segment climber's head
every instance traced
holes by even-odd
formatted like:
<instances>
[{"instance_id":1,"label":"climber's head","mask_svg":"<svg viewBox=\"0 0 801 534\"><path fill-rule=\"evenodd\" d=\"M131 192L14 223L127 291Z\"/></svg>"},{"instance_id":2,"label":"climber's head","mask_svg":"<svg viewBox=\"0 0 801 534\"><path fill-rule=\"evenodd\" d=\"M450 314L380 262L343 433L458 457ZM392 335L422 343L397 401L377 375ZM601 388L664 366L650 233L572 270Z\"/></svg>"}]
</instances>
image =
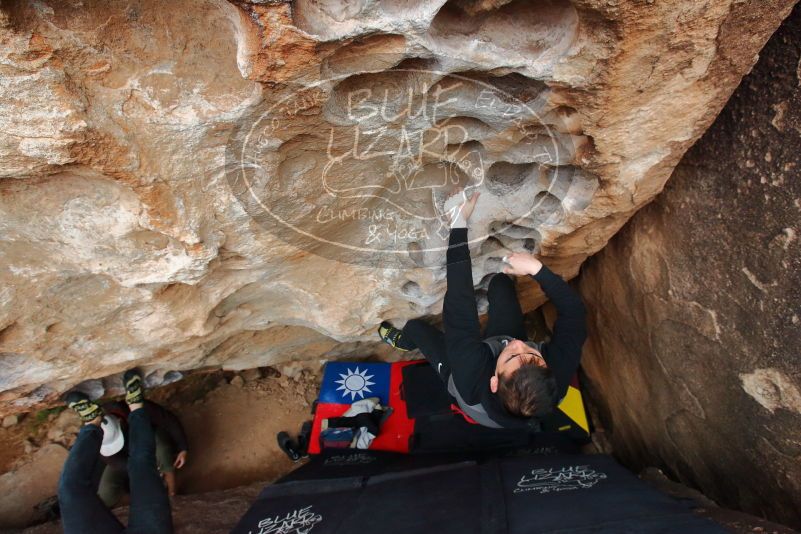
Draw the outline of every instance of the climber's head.
<instances>
[{"instance_id":1,"label":"climber's head","mask_svg":"<svg viewBox=\"0 0 801 534\"><path fill-rule=\"evenodd\" d=\"M519 340L511 340L497 358L495 374L490 380L490 388L492 392L498 394L507 410L512 414L527 417L546 414L552 410L556 402L556 384L551 372L540 352Z\"/></svg>"}]
</instances>

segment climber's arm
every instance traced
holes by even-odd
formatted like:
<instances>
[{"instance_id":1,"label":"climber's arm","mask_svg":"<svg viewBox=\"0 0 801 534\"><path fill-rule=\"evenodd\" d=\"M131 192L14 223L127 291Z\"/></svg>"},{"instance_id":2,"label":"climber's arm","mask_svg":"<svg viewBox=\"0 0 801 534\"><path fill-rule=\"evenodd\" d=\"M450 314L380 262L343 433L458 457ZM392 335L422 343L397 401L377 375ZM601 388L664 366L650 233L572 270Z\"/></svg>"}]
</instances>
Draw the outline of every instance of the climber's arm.
<instances>
[{"instance_id":1,"label":"climber's arm","mask_svg":"<svg viewBox=\"0 0 801 534\"><path fill-rule=\"evenodd\" d=\"M543 348L543 354L556 380L558 388L557 394L560 399L566 392L571 379L579 366L583 344L587 337L585 307L580 297L562 278L551 271L543 265L538 273L531 276L538 283L557 310L557 317L554 325L552 338Z\"/></svg>"},{"instance_id":2,"label":"climber's arm","mask_svg":"<svg viewBox=\"0 0 801 534\"><path fill-rule=\"evenodd\" d=\"M578 294L559 276L546 267L533 255L521 253L509 254L506 260L509 265L504 271L509 274L529 275L538 283L557 310L557 317L552 338L543 348L543 355L556 380L558 389L557 393L560 398L566 393L568 385L580 362L582 347L587 335L585 320L585 308Z\"/></svg>"},{"instance_id":3,"label":"climber's arm","mask_svg":"<svg viewBox=\"0 0 801 534\"><path fill-rule=\"evenodd\" d=\"M467 242L467 228L452 228L450 235L449 247L447 253L447 288L443 308L443 319L446 348L455 384L462 395L467 395L472 391L481 371L486 363L490 350L481 340L481 335L472 277L471 260Z\"/></svg>"}]
</instances>

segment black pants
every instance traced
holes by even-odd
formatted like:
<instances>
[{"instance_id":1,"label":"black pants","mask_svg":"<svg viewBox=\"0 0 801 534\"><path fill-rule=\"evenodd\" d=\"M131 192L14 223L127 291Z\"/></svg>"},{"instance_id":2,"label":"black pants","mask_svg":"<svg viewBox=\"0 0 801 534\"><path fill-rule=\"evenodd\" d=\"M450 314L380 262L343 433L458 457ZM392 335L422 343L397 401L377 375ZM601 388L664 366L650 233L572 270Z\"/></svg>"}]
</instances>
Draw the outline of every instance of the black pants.
<instances>
[{"instance_id":1,"label":"black pants","mask_svg":"<svg viewBox=\"0 0 801 534\"><path fill-rule=\"evenodd\" d=\"M488 319L483 338L504 335L523 340L527 339L522 310L518 300L514 280L505 274L499 273L491 279L488 290ZM446 380L450 373L446 352L444 336L443 332L421 320L415 319L407 322L403 329L401 338L403 347L410 350L418 348L442 378Z\"/></svg>"},{"instance_id":2,"label":"black pants","mask_svg":"<svg viewBox=\"0 0 801 534\"><path fill-rule=\"evenodd\" d=\"M169 497L157 469L154 431L145 408L132 411L128 418L128 442L129 448L128 469L131 499L128 530L124 527L97 495L98 483L95 473L100 458L103 430L95 425L86 425L82 427L65 463L59 482L58 493L64 534L112 534L126 532L130 534L171 534L173 529Z\"/></svg>"}]
</instances>

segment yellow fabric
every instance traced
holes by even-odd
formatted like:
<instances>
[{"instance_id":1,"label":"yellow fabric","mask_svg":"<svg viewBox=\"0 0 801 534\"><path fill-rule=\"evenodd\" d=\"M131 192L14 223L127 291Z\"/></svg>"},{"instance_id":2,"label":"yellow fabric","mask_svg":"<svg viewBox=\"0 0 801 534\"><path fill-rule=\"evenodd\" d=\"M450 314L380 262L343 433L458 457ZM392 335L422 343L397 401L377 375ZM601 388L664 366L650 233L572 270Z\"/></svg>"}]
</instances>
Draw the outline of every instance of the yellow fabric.
<instances>
[{"instance_id":1,"label":"yellow fabric","mask_svg":"<svg viewBox=\"0 0 801 534\"><path fill-rule=\"evenodd\" d=\"M558 408L583 429L587 432L589 432L589 427L580 391L573 386L569 386L566 396L559 405Z\"/></svg>"}]
</instances>

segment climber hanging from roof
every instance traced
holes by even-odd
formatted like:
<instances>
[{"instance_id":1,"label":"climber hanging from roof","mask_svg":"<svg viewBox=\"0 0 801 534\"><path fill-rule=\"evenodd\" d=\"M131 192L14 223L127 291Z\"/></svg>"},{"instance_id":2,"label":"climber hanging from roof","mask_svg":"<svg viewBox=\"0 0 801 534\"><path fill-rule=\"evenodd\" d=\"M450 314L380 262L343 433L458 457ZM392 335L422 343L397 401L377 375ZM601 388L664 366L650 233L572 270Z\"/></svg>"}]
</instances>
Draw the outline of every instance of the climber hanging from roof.
<instances>
[{"instance_id":1,"label":"climber hanging from roof","mask_svg":"<svg viewBox=\"0 0 801 534\"><path fill-rule=\"evenodd\" d=\"M105 417L103 426L104 434L103 445L101 449L101 460L104 465L99 481L98 494L103 502L110 508L114 508L129 490L130 482L127 468L129 456L129 423L130 409L126 403L119 401L111 401L103 404L101 408ZM188 454L188 441L183 426L176 415L164 407L150 400L144 400L144 407L147 412L155 434L157 467L164 480L169 495L174 496L176 492L176 469L181 469L186 462ZM67 396L68 407L75 409L90 401L86 395L78 391L72 391Z\"/></svg>"},{"instance_id":2,"label":"climber hanging from roof","mask_svg":"<svg viewBox=\"0 0 801 534\"><path fill-rule=\"evenodd\" d=\"M157 440L153 417L159 418L159 411L152 408L157 405L144 399L144 385L141 374L136 369L125 372L123 382L126 391L124 408L127 413L127 434L124 436L116 418L80 392L72 391L67 397L68 406L77 412L84 423L64 465L59 482L58 493L63 529L66 534L134 532L153 534L170 534L173 530L169 496L157 466ZM98 494L98 480L96 473L101 457L119 452L126 445L124 468L130 486L131 500L127 530L106 505ZM176 465L185 461L185 452Z\"/></svg>"},{"instance_id":3,"label":"climber hanging from roof","mask_svg":"<svg viewBox=\"0 0 801 534\"><path fill-rule=\"evenodd\" d=\"M537 418L551 412L566 394L571 379L578 367L583 344L586 338L585 310L581 299L563 279L551 271L532 255L521 253L510 254L505 260L508 266L491 280L488 290L489 309L486 330L481 333L474 291L467 237L467 224L480 194L475 193L452 211L450 238L447 254L447 291L444 299L443 316L444 333L420 320L409 320L401 331L384 321L379 328L379 334L384 341L401 350L419 349L437 372L464 415L482 425L493 428L539 428ZM509 275L528 275L538 282L546 295L555 306L558 314L551 339L546 344L527 341L523 315L516 293L514 280Z\"/></svg>"}]
</instances>

